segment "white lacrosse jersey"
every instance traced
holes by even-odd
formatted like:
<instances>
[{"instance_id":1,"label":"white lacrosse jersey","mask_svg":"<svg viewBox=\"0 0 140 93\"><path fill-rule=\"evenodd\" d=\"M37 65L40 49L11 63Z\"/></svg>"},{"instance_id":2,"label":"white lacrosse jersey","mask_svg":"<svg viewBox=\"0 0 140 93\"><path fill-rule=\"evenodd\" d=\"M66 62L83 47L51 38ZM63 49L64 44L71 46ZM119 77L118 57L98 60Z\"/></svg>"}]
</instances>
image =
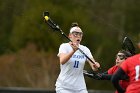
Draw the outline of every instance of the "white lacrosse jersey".
<instances>
[{"instance_id":1,"label":"white lacrosse jersey","mask_svg":"<svg viewBox=\"0 0 140 93\"><path fill-rule=\"evenodd\" d=\"M85 78L84 80L83 71L85 63L85 61L88 59L78 50L77 50L68 61L67 63L66 61L66 63L62 65L61 63L60 66L60 70L61 70L56 82L56 88L61 88L59 89L63 88L61 89L65 88L75 90L79 90L86 89ZM60 45L58 56L59 56L60 53L68 53L72 51L73 50L69 43L64 43ZM93 57L90 51L86 46L80 45L79 44L79 48L90 58L94 58Z\"/></svg>"}]
</instances>

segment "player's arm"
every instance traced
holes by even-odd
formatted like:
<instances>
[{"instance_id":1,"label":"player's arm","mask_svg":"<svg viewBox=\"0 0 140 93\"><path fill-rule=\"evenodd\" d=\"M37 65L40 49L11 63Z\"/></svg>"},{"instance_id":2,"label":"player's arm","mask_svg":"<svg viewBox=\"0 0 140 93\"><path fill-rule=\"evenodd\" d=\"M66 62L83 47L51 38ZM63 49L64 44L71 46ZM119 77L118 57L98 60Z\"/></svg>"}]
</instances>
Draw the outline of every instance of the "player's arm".
<instances>
[{"instance_id":1,"label":"player's arm","mask_svg":"<svg viewBox=\"0 0 140 93\"><path fill-rule=\"evenodd\" d=\"M84 73L83 71L84 75L97 80L110 80L112 75L107 74L107 72L101 73L89 72L85 70L84 69Z\"/></svg>"},{"instance_id":2,"label":"player's arm","mask_svg":"<svg viewBox=\"0 0 140 93\"><path fill-rule=\"evenodd\" d=\"M96 62L94 58L92 58L90 59L94 61L92 62L96 63L94 65L91 61L90 63L90 60L87 60L91 67L93 71L97 71L98 69L99 67L100 69L100 64L97 62Z\"/></svg>"},{"instance_id":3,"label":"player's arm","mask_svg":"<svg viewBox=\"0 0 140 93\"><path fill-rule=\"evenodd\" d=\"M61 51L62 53L59 53L58 57L59 57L59 59L61 64L65 64L78 49L77 44L71 42L68 43L71 45L72 48L74 49L70 52L69 53L65 53L64 49L67 48L65 46L61 46L61 48L58 50ZM63 51L63 52L62 51ZM64 52L64 53L63 52Z\"/></svg>"},{"instance_id":4,"label":"player's arm","mask_svg":"<svg viewBox=\"0 0 140 93\"><path fill-rule=\"evenodd\" d=\"M95 63L93 63L89 60L87 58L86 62L87 60L89 64L93 71L97 71L98 69L99 67L100 69L100 64L97 62L95 60L90 51L86 46L85 49L84 48L86 55L87 53L87 56Z\"/></svg>"},{"instance_id":5,"label":"player's arm","mask_svg":"<svg viewBox=\"0 0 140 93\"><path fill-rule=\"evenodd\" d=\"M111 81L112 82L114 86L117 90L119 93L124 93L125 91L119 84L119 79L120 81L123 75L124 77L125 73L122 68L119 68L116 73L112 76Z\"/></svg>"},{"instance_id":6,"label":"player's arm","mask_svg":"<svg viewBox=\"0 0 140 93\"><path fill-rule=\"evenodd\" d=\"M72 51L69 53L60 53L59 56L58 56L61 64L65 64L71 57L75 52L76 51Z\"/></svg>"},{"instance_id":7,"label":"player's arm","mask_svg":"<svg viewBox=\"0 0 140 93\"><path fill-rule=\"evenodd\" d=\"M112 75L107 73L107 72L103 73L100 73L97 75L101 77L101 80L111 80Z\"/></svg>"},{"instance_id":8,"label":"player's arm","mask_svg":"<svg viewBox=\"0 0 140 93\"><path fill-rule=\"evenodd\" d=\"M100 73L97 75L101 77L101 80L111 80L111 79L113 75L111 74L104 73ZM120 80L127 80L129 77L126 75L122 75L121 77L120 75Z\"/></svg>"}]
</instances>

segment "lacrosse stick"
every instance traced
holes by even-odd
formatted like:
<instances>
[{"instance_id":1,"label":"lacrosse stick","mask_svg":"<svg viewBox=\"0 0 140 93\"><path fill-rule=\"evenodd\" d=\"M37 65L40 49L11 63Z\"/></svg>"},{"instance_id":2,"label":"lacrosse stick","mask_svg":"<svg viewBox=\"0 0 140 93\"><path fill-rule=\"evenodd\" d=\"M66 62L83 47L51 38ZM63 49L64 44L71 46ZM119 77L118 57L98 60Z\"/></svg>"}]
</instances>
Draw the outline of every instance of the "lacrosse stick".
<instances>
[{"instance_id":1,"label":"lacrosse stick","mask_svg":"<svg viewBox=\"0 0 140 93\"><path fill-rule=\"evenodd\" d=\"M71 41L68 37L56 23L50 18L49 13L48 11L47 11L43 13L43 16L46 23L55 31L59 31L64 37L70 41ZM94 64L96 63L91 59L79 48L77 49L90 61Z\"/></svg>"},{"instance_id":2,"label":"lacrosse stick","mask_svg":"<svg viewBox=\"0 0 140 93\"><path fill-rule=\"evenodd\" d=\"M122 49L123 49L130 52L133 56L134 55L137 54L135 52L135 48L131 40L132 39L127 38L129 37L124 37L122 45Z\"/></svg>"}]
</instances>

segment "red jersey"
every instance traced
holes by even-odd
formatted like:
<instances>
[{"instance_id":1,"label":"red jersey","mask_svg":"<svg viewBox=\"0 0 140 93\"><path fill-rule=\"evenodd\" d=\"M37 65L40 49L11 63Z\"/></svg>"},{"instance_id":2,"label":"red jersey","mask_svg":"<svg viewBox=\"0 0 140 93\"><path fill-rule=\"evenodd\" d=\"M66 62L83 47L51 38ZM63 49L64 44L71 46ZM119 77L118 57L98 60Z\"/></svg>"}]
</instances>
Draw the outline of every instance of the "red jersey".
<instances>
[{"instance_id":1,"label":"red jersey","mask_svg":"<svg viewBox=\"0 0 140 93\"><path fill-rule=\"evenodd\" d=\"M112 74L111 75L115 73L118 69L118 65L117 67L116 65L112 67L108 70L108 74Z\"/></svg>"},{"instance_id":2,"label":"red jersey","mask_svg":"<svg viewBox=\"0 0 140 93\"><path fill-rule=\"evenodd\" d=\"M127 80L120 80L119 82L120 86L124 89L126 89L129 84L129 81ZM118 70L118 66L114 65L116 66L111 67L108 71L108 74L113 74ZM116 90L115 93L118 93Z\"/></svg>"},{"instance_id":3,"label":"red jersey","mask_svg":"<svg viewBox=\"0 0 140 93\"><path fill-rule=\"evenodd\" d=\"M129 58L121 64L121 67L125 73L129 76L130 82L126 90L126 93L140 93L140 54L138 54Z\"/></svg>"}]
</instances>

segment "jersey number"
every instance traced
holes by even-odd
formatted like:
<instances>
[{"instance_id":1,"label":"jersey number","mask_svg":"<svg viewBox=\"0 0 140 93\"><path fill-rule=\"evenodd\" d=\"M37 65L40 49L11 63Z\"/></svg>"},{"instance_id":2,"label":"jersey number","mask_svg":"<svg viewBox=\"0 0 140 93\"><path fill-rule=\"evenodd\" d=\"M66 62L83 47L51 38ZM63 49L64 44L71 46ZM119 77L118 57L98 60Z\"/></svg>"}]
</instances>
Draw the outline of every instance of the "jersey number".
<instances>
[{"instance_id":1,"label":"jersey number","mask_svg":"<svg viewBox=\"0 0 140 93\"><path fill-rule=\"evenodd\" d=\"M75 61L74 66L74 68L78 68L79 62L80 61Z\"/></svg>"},{"instance_id":2,"label":"jersey number","mask_svg":"<svg viewBox=\"0 0 140 93\"><path fill-rule=\"evenodd\" d=\"M140 65L137 65L135 68L136 73L135 80L138 81L140 74Z\"/></svg>"}]
</instances>

